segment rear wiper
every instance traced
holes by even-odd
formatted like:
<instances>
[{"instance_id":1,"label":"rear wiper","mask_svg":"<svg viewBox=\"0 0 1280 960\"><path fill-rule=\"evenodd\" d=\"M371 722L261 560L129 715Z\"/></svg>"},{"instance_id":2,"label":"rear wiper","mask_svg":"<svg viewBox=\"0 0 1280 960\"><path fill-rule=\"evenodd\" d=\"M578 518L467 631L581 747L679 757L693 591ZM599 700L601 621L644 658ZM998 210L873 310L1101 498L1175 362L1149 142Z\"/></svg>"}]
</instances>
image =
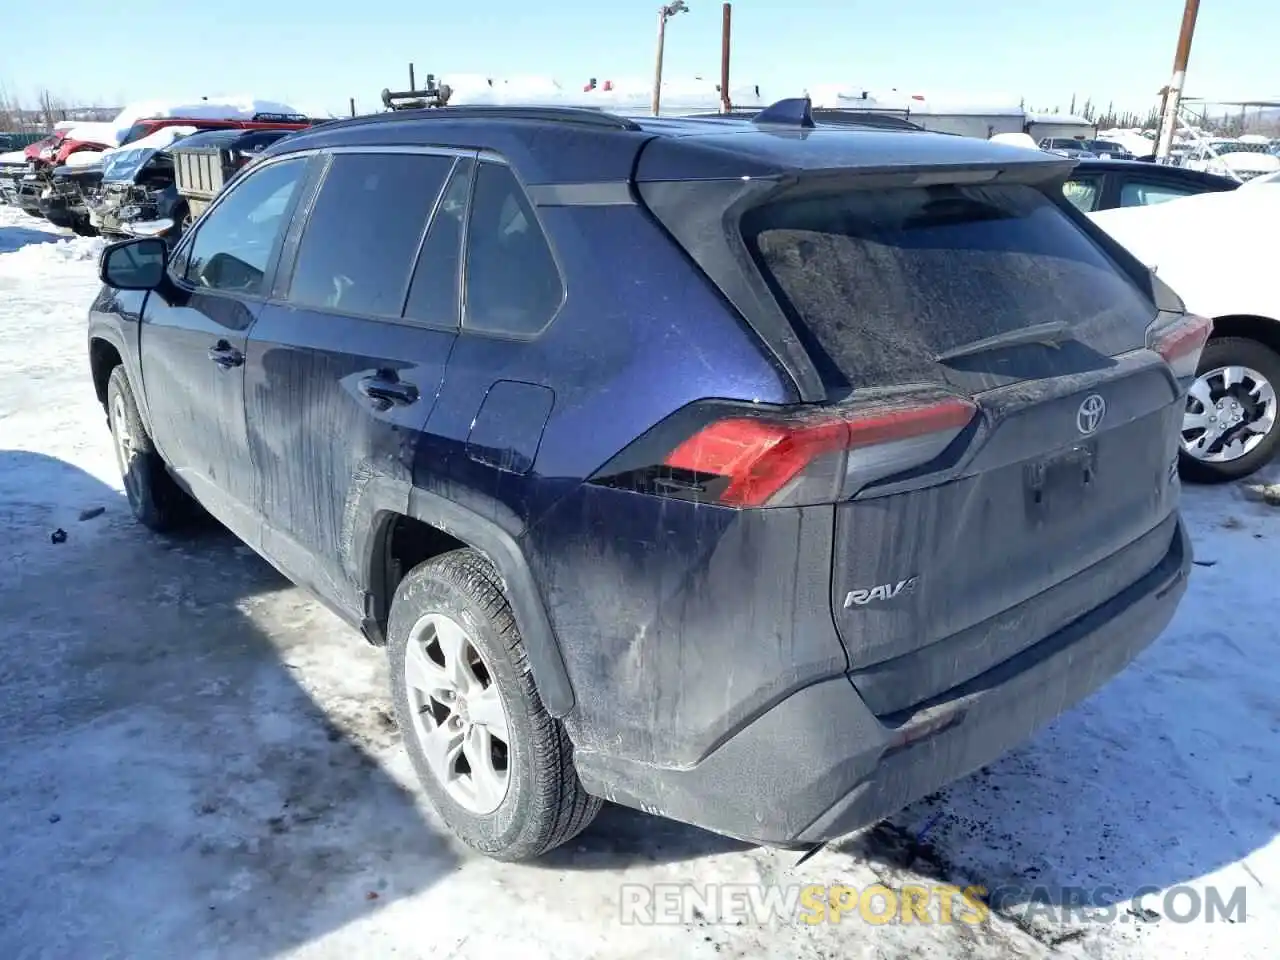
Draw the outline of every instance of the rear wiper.
<instances>
[{"instance_id":1,"label":"rear wiper","mask_svg":"<svg viewBox=\"0 0 1280 960\"><path fill-rule=\"evenodd\" d=\"M943 362L1014 346L1039 343L1049 346L1055 346L1063 341L1072 338L1072 327L1068 322L1056 321L1021 328L973 341L937 354L934 358L935 362Z\"/></svg>"}]
</instances>

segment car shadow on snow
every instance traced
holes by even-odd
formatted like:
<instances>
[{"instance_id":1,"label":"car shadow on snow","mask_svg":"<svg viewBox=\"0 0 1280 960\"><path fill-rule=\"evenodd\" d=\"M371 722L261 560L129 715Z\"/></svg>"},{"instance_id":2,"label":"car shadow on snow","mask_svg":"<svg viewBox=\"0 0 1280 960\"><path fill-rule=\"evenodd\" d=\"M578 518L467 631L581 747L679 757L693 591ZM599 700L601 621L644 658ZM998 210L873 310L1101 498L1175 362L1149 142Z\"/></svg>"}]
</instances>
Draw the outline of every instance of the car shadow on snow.
<instances>
[{"instance_id":1,"label":"car shadow on snow","mask_svg":"<svg viewBox=\"0 0 1280 960\"><path fill-rule=\"evenodd\" d=\"M542 868L593 871L619 870L646 864L672 864L720 854L752 850L751 844L722 836L682 823L606 802L595 821L581 834L567 844L548 852L531 865Z\"/></svg>"},{"instance_id":2,"label":"car shadow on snow","mask_svg":"<svg viewBox=\"0 0 1280 960\"><path fill-rule=\"evenodd\" d=\"M457 859L406 791L369 754L390 724L359 717L367 698L343 685L360 658L335 652L325 672L326 650L364 641L299 597L279 574L212 522L189 534L161 538L134 524L122 495L67 462L27 452L0 451L0 831L6 849L0 867L0 956L271 956L301 945L433 884L456 867ZM304 682L328 683L328 714L303 687ZM269 637L251 614L258 605L269 611Z\"/></svg>"},{"instance_id":3,"label":"car shadow on snow","mask_svg":"<svg viewBox=\"0 0 1280 960\"><path fill-rule=\"evenodd\" d=\"M47 230L34 229L18 226L0 226L0 254L12 253L30 245L56 242L65 238L71 234L63 235Z\"/></svg>"}]
</instances>

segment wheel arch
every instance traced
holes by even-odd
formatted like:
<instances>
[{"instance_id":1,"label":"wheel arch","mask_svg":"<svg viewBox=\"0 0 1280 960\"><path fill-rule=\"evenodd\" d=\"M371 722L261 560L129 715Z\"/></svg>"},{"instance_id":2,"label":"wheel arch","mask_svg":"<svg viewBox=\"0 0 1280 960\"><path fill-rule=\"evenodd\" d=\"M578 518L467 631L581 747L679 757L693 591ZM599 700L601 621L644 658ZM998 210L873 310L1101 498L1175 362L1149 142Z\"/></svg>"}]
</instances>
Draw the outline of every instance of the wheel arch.
<instances>
[{"instance_id":1,"label":"wheel arch","mask_svg":"<svg viewBox=\"0 0 1280 960\"><path fill-rule=\"evenodd\" d=\"M118 345L100 335L95 335L90 338L89 352L91 375L97 398L105 410L107 399L107 388L112 370L117 366L123 366L123 354Z\"/></svg>"},{"instance_id":2,"label":"wheel arch","mask_svg":"<svg viewBox=\"0 0 1280 960\"><path fill-rule=\"evenodd\" d=\"M348 555L363 594L362 630L369 641L382 646L394 591L406 568L396 576L392 553L398 530L406 519L420 526L418 533L431 538L414 556L423 558L460 547L472 548L487 557L498 573L523 640L538 692L549 714L559 719L573 710L574 695L561 652L540 591L517 538L503 524L448 499L412 486L407 481L377 476L366 481L351 527ZM522 529L517 517L503 516L512 531ZM510 512L495 502L494 511Z\"/></svg>"},{"instance_id":3,"label":"wheel arch","mask_svg":"<svg viewBox=\"0 0 1280 960\"><path fill-rule=\"evenodd\" d=\"M1214 318L1210 340L1231 337L1237 337L1258 341L1280 355L1280 320L1265 317L1260 315L1242 314L1231 314Z\"/></svg>"}]
</instances>

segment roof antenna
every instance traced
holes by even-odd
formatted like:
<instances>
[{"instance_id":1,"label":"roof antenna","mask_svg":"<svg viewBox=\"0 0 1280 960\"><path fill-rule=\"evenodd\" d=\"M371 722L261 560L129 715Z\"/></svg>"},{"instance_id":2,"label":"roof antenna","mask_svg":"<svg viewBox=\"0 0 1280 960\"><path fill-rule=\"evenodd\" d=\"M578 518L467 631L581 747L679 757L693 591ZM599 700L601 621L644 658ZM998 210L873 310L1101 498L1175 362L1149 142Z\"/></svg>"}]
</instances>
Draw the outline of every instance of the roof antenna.
<instances>
[{"instance_id":1,"label":"roof antenna","mask_svg":"<svg viewBox=\"0 0 1280 960\"><path fill-rule=\"evenodd\" d=\"M811 109L811 100L807 97L791 98L780 100L767 107L753 118L753 123L760 125L776 125L809 128L815 127Z\"/></svg>"}]
</instances>

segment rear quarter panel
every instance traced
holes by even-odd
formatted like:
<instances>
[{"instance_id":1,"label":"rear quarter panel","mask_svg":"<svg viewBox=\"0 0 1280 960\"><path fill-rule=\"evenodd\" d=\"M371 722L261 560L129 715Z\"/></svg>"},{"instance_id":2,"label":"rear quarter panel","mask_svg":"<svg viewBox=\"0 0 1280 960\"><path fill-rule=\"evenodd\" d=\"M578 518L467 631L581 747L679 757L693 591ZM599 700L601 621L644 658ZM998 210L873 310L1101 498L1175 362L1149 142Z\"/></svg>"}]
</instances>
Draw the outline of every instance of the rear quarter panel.
<instances>
[{"instance_id":1,"label":"rear quarter panel","mask_svg":"<svg viewBox=\"0 0 1280 960\"><path fill-rule=\"evenodd\" d=\"M797 510L761 526L739 525L737 511L683 505L584 484L599 467L651 427L692 401L716 396L785 404L796 392L743 321L642 208L629 206L543 207L538 211L564 275L567 297L555 321L537 338L525 341L461 334L450 358L442 393L418 452L415 486L445 495L517 536L547 607L577 703L568 722L578 748L671 765L693 762L735 723L800 682L845 665L826 602L830 573L830 508L802 517ZM530 468L527 447L514 444L506 461L519 469L497 469L502 452L466 444L476 416L498 380L546 388L550 409ZM815 613L825 623L803 651L791 647L791 623ZM774 604L773 585L794 602ZM814 545L802 569L802 544Z\"/></svg>"}]
</instances>

